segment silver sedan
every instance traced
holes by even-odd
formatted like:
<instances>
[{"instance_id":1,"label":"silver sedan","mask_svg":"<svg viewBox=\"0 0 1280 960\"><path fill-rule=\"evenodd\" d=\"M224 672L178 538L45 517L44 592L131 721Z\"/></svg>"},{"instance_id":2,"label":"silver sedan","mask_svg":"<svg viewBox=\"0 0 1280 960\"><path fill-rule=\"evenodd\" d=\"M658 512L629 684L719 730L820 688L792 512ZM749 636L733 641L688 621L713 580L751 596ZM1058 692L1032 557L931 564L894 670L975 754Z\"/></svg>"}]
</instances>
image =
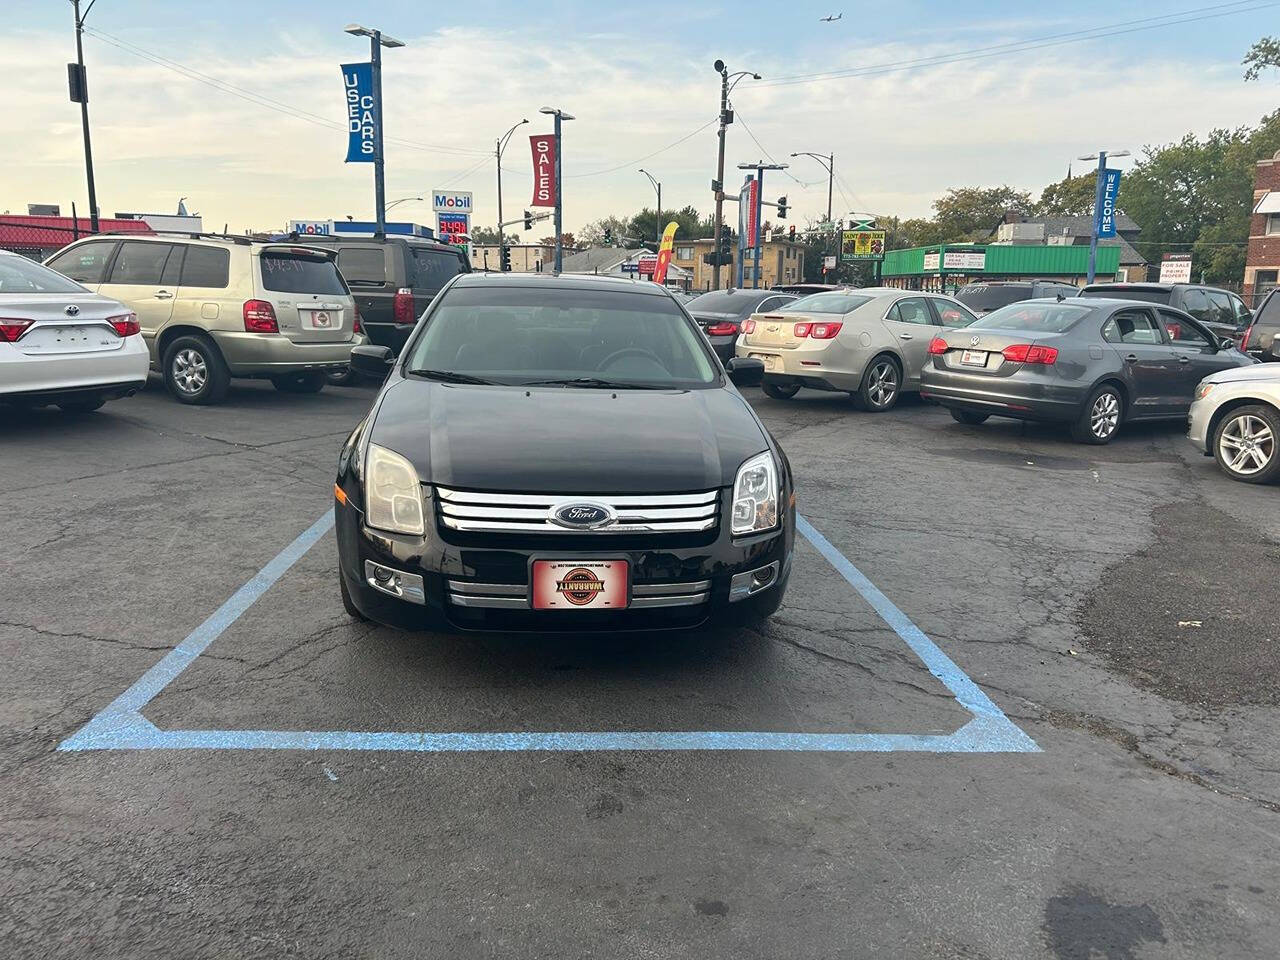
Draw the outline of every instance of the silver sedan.
<instances>
[{"instance_id":1,"label":"silver sedan","mask_svg":"<svg viewBox=\"0 0 1280 960\"><path fill-rule=\"evenodd\" d=\"M918 391L929 343L941 329L966 326L977 317L954 298L928 293L880 287L827 291L800 298L777 311L755 314L745 323L734 352L740 357L756 357L766 364L762 388L767 396L777 399L791 398L802 387L851 393L859 407L876 413L892 409L903 391Z\"/></svg>"}]
</instances>

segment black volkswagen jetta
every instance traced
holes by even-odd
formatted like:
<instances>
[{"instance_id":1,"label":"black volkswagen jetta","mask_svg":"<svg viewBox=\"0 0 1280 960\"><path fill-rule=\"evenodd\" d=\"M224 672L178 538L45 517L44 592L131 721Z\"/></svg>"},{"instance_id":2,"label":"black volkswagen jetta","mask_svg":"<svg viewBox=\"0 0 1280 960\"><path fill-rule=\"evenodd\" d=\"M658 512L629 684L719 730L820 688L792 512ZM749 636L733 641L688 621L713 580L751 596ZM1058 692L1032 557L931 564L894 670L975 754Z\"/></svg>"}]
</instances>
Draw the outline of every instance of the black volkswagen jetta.
<instances>
[{"instance_id":1,"label":"black volkswagen jetta","mask_svg":"<svg viewBox=\"0 0 1280 960\"><path fill-rule=\"evenodd\" d=\"M335 493L341 591L348 614L410 628L484 630L660 629L763 619L779 607L789 574L794 534L793 481L785 455L734 385L759 384L764 368L750 357L721 366L691 318L664 289L650 283L610 278L470 273L454 279L436 298L398 359L385 347L365 346L353 350L353 367L387 379L370 412L342 447Z\"/></svg>"}]
</instances>

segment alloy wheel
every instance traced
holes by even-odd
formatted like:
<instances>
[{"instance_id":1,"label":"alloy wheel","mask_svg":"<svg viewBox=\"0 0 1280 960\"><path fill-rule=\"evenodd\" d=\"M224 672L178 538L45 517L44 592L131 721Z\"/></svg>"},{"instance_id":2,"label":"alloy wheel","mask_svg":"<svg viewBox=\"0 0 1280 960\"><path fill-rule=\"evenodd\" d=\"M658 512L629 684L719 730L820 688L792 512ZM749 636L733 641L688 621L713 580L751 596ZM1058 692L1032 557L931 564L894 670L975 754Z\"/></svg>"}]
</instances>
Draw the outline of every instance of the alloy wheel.
<instances>
[{"instance_id":1,"label":"alloy wheel","mask_svg":"<svg viewBox=\"0 0 1280 960\"><path fill-rule=\"evenodd\" d=\"M872 369L867 391L869 397L874 405L878 407L884 407L891 403L897 392L898 384L896 367L890 361L882 360L875 365Z\"/></svg>"},{"instance_id":2,"label":"alloy wheel","mask_svg":"<svg viewBox=\"0 0 1280 960\"><path fill-rule=\"evenodd\" d=\"M177 352L174 356L172 363L173 380L184 393L191 394L199 393L208 380L208 369L204 356L194 349L187 348Z\"/></svg>"},{"instance_id":3,"label":"alloy wheel","mask_svg":"<svg viewBox=\"0 0 1280 960\"><path fill-rule=\"evenodd\" d=\"M1259 417L1246 414L1234 418L1227 423L1221 432L1219 440L1223 460L1230 470L1243 476L1250 476L1266 468L1275 455L1275 436L1269 424Z\"/></svg>"},{"instance_id":4,"label":"alloy wheel","mask_svg":"<svg viewBox=\"0 0 1280 960\"><path fill-rule=\"evenodd\" d=\"M1099 439L1105 439L1115 432L1118 426L1120 414L1120 399L1112 392L1103 392L1095 400L1090 412L1090 428L1093 435Z\"/></svg>"}]
</instances>

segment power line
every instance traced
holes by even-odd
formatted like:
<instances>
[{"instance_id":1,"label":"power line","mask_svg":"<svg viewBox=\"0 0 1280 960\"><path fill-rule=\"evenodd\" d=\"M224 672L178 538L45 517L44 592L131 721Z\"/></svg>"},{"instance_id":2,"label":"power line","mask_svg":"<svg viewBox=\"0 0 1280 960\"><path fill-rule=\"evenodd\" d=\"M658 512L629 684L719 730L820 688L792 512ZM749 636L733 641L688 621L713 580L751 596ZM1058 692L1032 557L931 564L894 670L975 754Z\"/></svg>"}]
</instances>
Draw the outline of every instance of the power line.
<instances>
[{"instance_id":1,"label":"power line","mask_svg":"<svg viewBox=\"0 0 1280 960\"><path fill-rule=\"evenodd\" d=\"M1155 29L1256 11L1280 5L1280 1L1259 3L1254 0L1238 0L1232 3L1190 9L1179 13L1143 18L1080 30L1031 38L963 51L828 72L779 77L757 83L752 87L763 87L813 83L822 81L875 75L986 58L1013 52L1022 52Z\"/></svg>"},{"instance_id":2,"label":"power line","mask_svg":"<svg viewBox=\"0 0 1280 960\"><path fill-rule=\"evenodd\" d=\"M592 177L616 171L646 161L667 151L685 142L718 122L718 117L710 120L694 130L669 144L641 157L613 166L599 170L584 173L570 174L564 174L563 179Z\"/></svg>"},{"instance_id":3,"label":"power line","mask_svg":"<svg viewBox=\"0 0 1280 960\"><path fill-rule=\"evenodd\" d=\"M754 134L747 123L743 114L735 106L735 119L740 122L751 139L771 163L779 163ZM821 181L816 181L812 183L805 183L785 169L780 172L805 189L817 185Z\"/></svg>"}]
</instances>

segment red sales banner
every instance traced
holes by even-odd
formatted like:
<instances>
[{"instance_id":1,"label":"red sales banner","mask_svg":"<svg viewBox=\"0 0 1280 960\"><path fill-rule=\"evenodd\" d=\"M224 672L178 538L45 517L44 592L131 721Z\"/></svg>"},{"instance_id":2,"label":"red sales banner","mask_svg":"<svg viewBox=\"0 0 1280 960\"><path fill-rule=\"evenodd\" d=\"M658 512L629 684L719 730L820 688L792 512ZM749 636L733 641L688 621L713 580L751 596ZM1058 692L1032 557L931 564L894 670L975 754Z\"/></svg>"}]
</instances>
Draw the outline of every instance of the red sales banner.
<instances>
[{"instance_id":1,"label":"red sales banner","mask_svg":"<svg viewBox=\"0 0 1280 960\"><path fill-rule=\"evenodd\" d=\"M556 177L556 147L554 134L530 135L533 159L534 175L534 186L531 206L552 207L556 205L557 188Z\"/></svg>"}]
</instances>

